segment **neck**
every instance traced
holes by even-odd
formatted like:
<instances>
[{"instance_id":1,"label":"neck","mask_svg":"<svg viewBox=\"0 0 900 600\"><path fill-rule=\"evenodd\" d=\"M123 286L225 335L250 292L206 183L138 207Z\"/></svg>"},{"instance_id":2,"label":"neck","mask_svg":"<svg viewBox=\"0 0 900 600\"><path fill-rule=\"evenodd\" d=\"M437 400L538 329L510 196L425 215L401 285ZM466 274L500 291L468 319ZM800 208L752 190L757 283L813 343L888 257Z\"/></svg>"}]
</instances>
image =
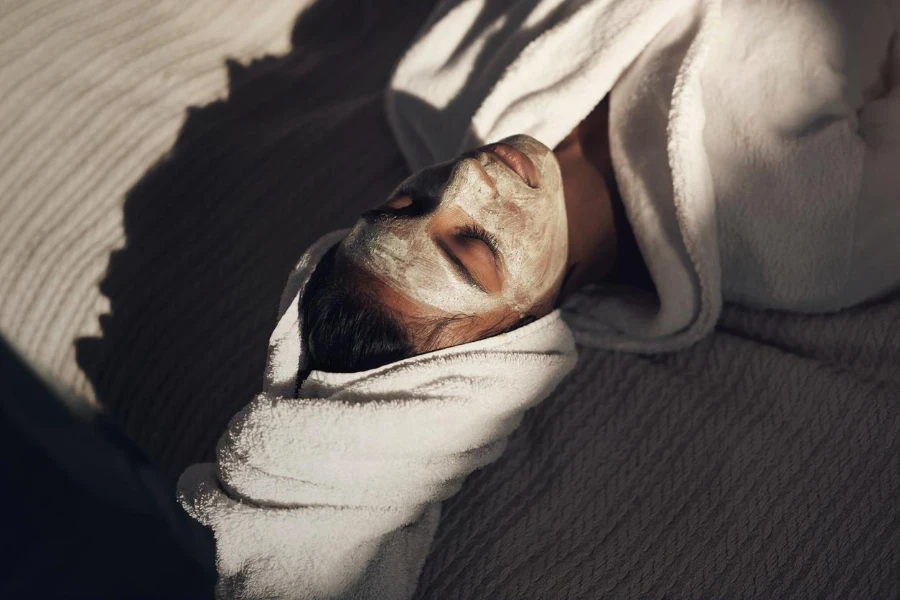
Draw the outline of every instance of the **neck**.
<instances>
[{"instance_id":1,"label":"neck","mask_svg":"<svg viewBox=\"0 0 900 600\"><path fill-rule=\"evenodd\" d=\"M569 235L569 247L566 278L557 300L557 304L585 285L610 279L619 257L619 235L617 235L613 206L616 188L609 151L608 136L608 106L605 100L554 149L562 171Z\"/></svg>"}]
</instances>

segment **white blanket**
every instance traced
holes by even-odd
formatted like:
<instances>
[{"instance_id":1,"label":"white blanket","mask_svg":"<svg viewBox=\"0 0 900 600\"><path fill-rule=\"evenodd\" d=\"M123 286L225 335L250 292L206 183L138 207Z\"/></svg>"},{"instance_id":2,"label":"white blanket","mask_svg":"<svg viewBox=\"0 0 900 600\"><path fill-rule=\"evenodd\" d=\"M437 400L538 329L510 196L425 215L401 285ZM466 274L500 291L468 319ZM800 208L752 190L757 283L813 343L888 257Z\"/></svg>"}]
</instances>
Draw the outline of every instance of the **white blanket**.
<instances>
[{"instance_id":1,"label":"white blanket","mask_svg":"<svg viewBox=\"0 0 900 600\"><path fill-rule=\"evenodd\" d=\"M574 341L558 310L530 324L506 334L413 357L364 372L348 373L311 372L295 399L298 375L306 366L299 306L305 283L323 253L346 234L346 228L324 236L305 253L289 281L282 299L279 323L272 336L264 390L233 418L217 449L217 463L193 464L178 481L180 500L190 515L214 530L218 573L217 595L221 598L406 598L412 595L439 519L441 501L455 494L472 470L491 464L503 453L508 435L519 425L524 412L545 398L577 364Z\"/></svg>"}]
</instances>

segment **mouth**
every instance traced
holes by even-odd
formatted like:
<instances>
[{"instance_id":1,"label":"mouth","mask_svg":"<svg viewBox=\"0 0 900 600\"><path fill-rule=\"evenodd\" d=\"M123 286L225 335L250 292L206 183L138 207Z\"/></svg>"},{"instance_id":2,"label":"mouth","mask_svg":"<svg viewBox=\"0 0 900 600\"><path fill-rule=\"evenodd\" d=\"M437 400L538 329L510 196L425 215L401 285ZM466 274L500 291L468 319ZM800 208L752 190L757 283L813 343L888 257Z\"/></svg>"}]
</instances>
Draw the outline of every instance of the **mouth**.
<instances>
[{"instance_id":1,"label":"mouth","mask_svg":"<svg viewBox=\"0 0 900 600\"><path fill-rule=\"evenodd\" d=\"M518 175L530 187L535 188L539 187L540 179L538 171L534 164L526 155L509 144L502 143L498 143L487 147L487 151L497 157L498 160L509 168Z\"/></svg>"}]
</instances>

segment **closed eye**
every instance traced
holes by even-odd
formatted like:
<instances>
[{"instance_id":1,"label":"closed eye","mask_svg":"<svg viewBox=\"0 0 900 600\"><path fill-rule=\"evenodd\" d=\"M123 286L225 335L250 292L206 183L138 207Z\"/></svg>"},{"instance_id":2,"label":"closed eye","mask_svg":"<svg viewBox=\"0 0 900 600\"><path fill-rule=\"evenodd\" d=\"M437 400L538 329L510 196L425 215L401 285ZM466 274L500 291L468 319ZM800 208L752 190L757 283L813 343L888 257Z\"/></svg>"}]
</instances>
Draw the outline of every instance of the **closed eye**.
<instances>
[{"instance_id":1,"label":"closed eye","mask_svg":"<svg viewBox=\"0 0 900 600\"><path fill-rule=\"evenodd\" d=\"M481 227L474 223L468 223L460 229L460 234L466 237L477 239L481 241L487 246L491 253L495 267L499 267L499 253L496 238Z\"/></svg>"},{"instance_id":2,"label":"closed eye","mask_svg":"<svg viewBox=\"0 0 900 600\"><path fill-rule=\"evenodd\" d=\"M435 236L434 241L444 255L450 262L461 279L474 288L484 293L493 294L500 291L502 284L502 279L498 265L497 245L494 237L490 235L478 225L475 223L455 228L453 236Z\"/></svg>"},{"instance_id":3,"label":"closed eye","mask_svg":"<svg viewBox=\"0 0 900 600\"><path fill-rule=\"evenodd\" d=\"M450 262L460 277L469 285L485 294L490 293L479 280L475 278L468 266L460 258L454 250L441 238L437 238L435 242L445 256Z\"/></svg>"}]
</instances>

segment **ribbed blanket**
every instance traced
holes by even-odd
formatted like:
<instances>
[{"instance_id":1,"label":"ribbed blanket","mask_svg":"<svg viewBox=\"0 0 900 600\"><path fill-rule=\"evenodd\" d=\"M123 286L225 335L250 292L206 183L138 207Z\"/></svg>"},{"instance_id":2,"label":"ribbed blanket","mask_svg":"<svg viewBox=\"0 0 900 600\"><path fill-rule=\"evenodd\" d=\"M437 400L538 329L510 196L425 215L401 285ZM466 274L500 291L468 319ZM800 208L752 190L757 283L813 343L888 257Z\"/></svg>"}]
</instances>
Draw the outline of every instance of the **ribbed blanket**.
<instances>
[{"instance_id":1,"label":"ribbed blanket","mask_svg":"<svg viewBox=\"0 0 900 600\"><path fill-rule=\"evenodd\" d=\"M322 233L351 224L358 212L383 198L407 172L384 119L383 90L392 68L429 12L430 4L388 0L370 4L333 0L302 9L306 2L30 1L0 4L0 329L34 364L76 395L106 408L173 479L190 463L208 459L228 420L257 393L284 280L301 253ZM898 597L900 584L900 296L830 316L803 316L726 307L716 332L689 350L653 357L581 349L578 369L546 402L528 412L499 461L469 477L460 492L447 502L416 595L423 598L709 597Z\"/></svg>"}]
</instances>

